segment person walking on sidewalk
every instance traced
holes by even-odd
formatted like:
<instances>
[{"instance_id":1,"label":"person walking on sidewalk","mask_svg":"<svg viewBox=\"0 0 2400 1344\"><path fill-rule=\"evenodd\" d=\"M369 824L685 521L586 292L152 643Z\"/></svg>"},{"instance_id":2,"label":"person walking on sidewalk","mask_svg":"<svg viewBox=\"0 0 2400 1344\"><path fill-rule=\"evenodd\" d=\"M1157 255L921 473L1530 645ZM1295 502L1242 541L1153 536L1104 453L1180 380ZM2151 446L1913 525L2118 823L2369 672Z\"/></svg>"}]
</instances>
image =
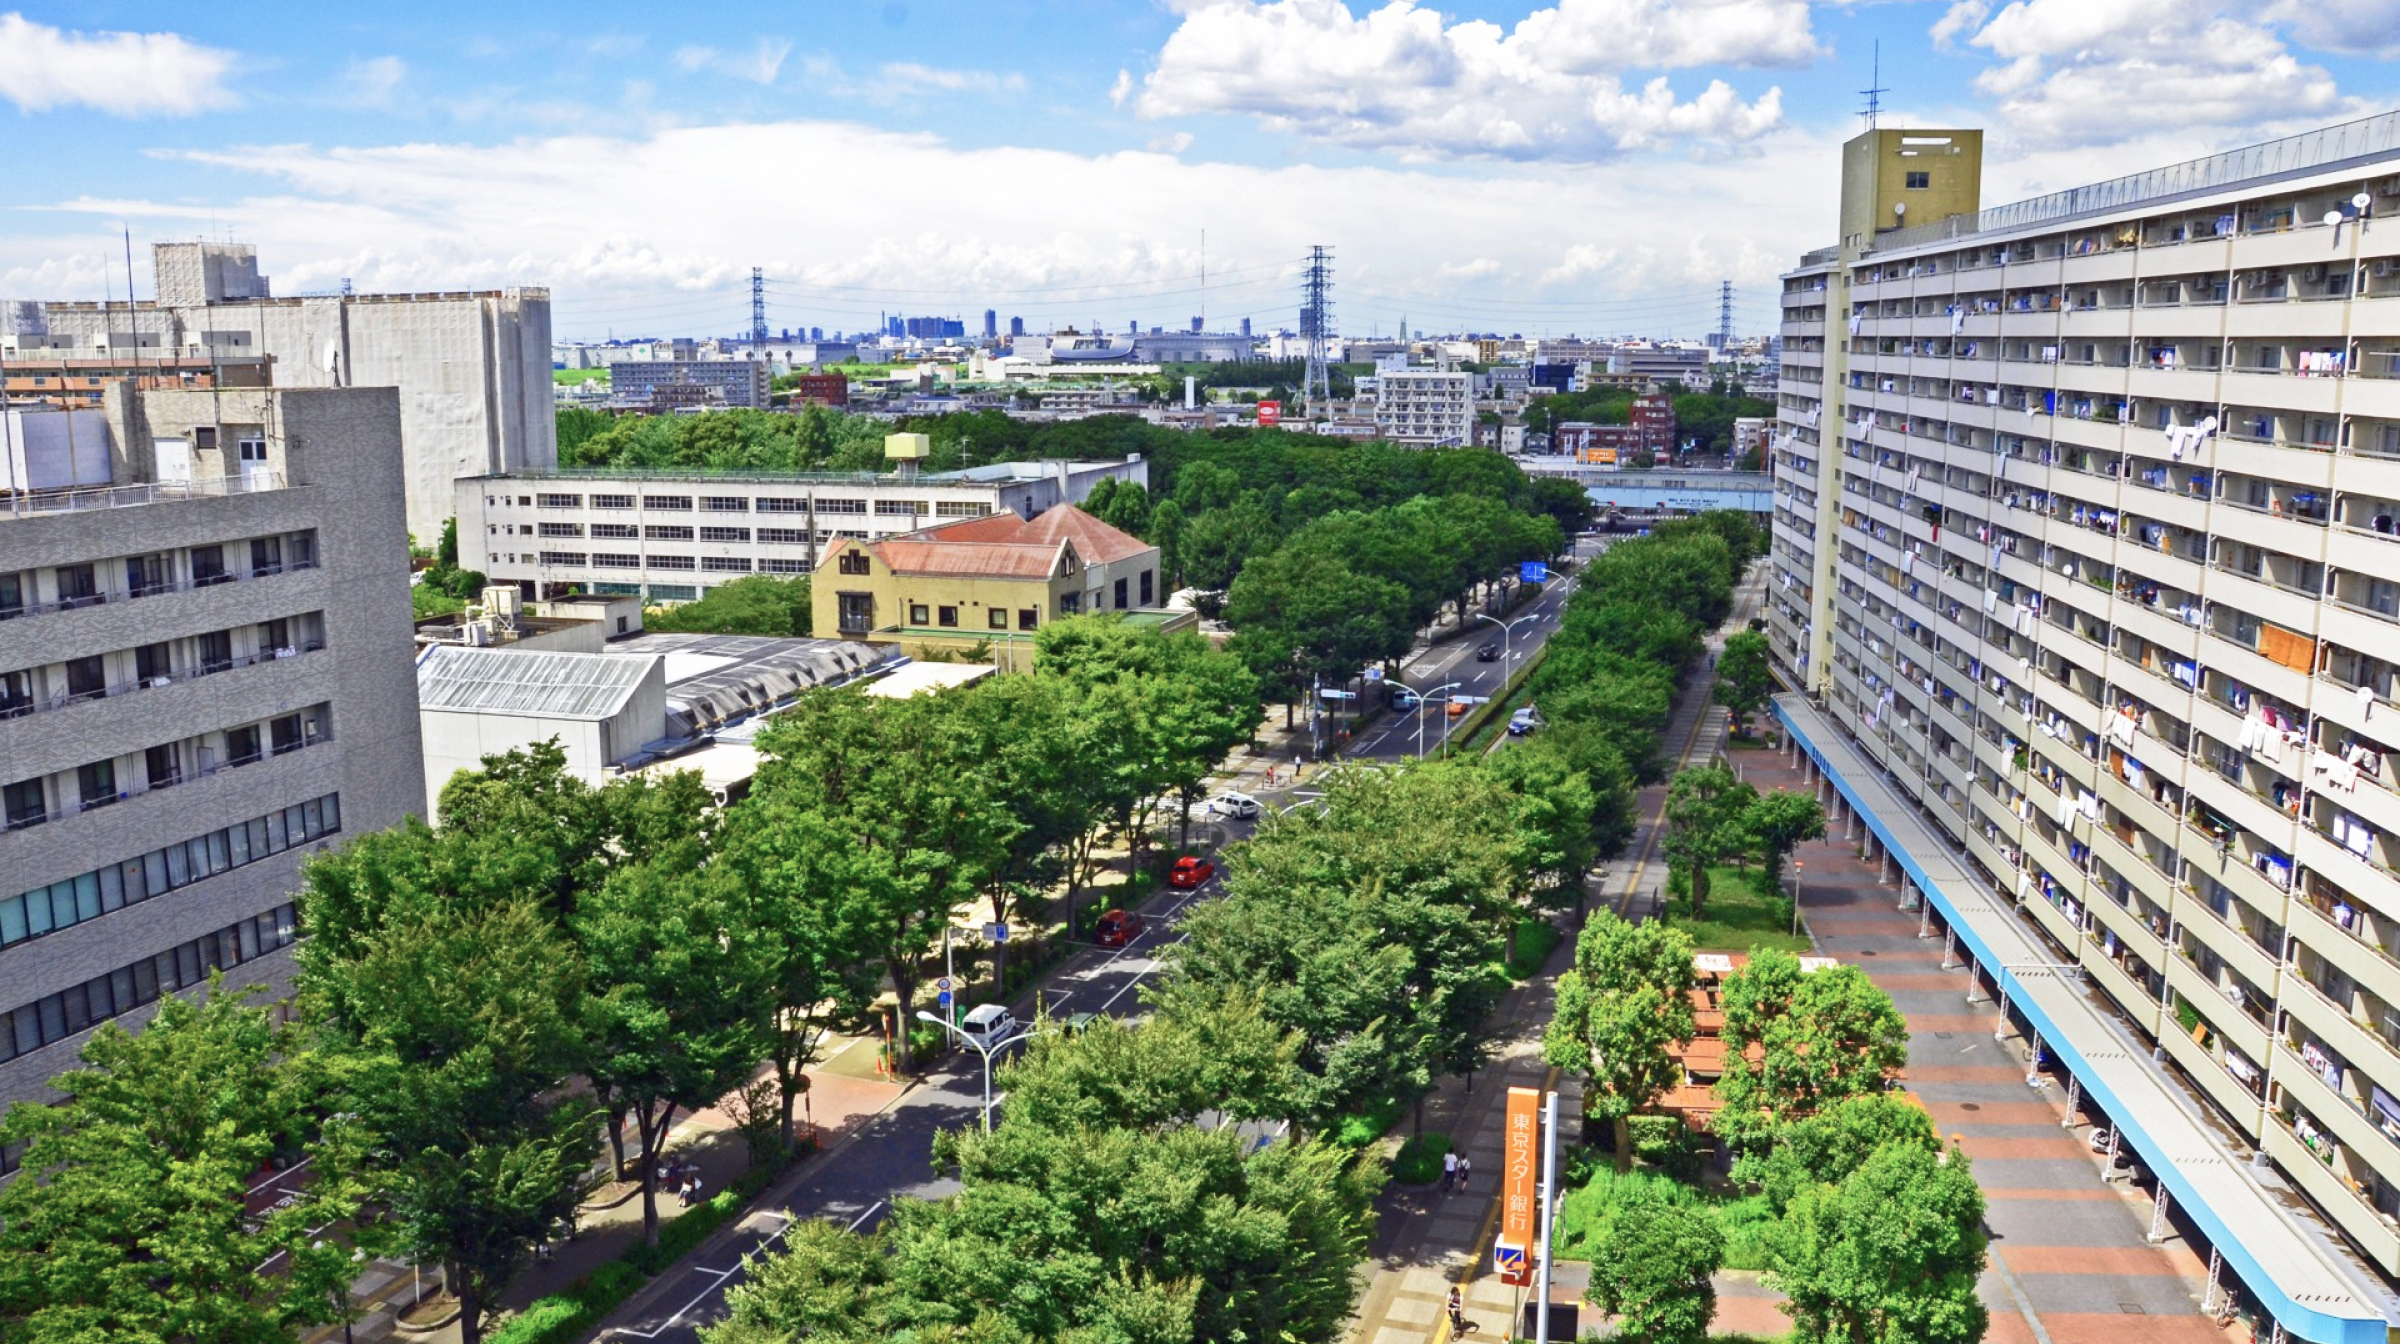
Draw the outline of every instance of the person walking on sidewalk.
<instances>
[{"instance_id":1,"label":"person walking on sidewalk","mask_svg":"<svg viewBox=\"0 0 2400 1344\"><path fill-rule=\"evenodd\" d=\"M1456 1186L1459 1174L1460 1160L1458 1154L1453 1151L1444 1151L1442 1167L1442 1188L1445 1194L1449 1192Z\"/></svg>"},{"instance_id":2,"label":"person walking on sidewalk","mask_svg":"<svg viewBox=\"0 0 2400 1344\"><path fill-rule=\"evenodd\" d=\"M1455 1186L1458 1191L1463 1193L1466 1189L1471 1175L1471 1158L1461 1155L1458 1160L1455 1181Z\"/></svg>"},{"instance_id":3,"label":"person walking on sidewalk","mask_svg":"<svg viewBox=\"0 0 2400 1344\"><path fill-rule=\"evenodd\" d=\"M1459 1286L1453 1285L1449 1290L1446 1307L1451 1329L1454 1336L1464 1333L1466 1326L1463 1314L1463 1297Z\"/></svg>"}]
</instances>

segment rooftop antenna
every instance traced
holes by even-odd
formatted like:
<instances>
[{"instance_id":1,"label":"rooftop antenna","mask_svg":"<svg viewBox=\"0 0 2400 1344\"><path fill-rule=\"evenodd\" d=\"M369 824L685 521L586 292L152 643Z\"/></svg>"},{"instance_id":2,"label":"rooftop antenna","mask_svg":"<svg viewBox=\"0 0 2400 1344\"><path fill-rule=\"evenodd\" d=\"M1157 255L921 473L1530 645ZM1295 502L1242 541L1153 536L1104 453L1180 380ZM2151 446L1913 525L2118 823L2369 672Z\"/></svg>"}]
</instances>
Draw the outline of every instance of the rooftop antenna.
<instances>
[{"instance_id":1,"label":"rooftop antenna","mask_svg":"<svg viewBox=\"0 0 2400 1344\"><path fill-rule=\"evenodd\" d=\"M1891 90L1880 85L1880 45L1879 40L1874 43L1871 69L1870 88L1860 91L1867 101L1862 113L1866 123L1866 129L1871 131L1877 128L1880 109L1880 94Z\"/></svg>"}]
</instances>

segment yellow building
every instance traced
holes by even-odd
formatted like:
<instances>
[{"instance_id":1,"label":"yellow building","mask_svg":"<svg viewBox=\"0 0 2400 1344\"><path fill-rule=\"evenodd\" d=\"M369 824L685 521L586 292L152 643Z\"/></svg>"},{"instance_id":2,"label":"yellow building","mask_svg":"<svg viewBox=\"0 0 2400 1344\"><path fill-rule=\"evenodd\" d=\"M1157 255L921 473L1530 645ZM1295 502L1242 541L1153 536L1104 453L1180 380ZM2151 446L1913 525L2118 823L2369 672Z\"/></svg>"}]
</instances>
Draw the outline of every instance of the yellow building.
<instances>
[{"instance_id":1,"label":"yellow building","mask_svg":"<svg viewBox=\"0 0 2400 1344\"><path fill-rule=\"evenodd\" d=\"M957 521L881 540L847 539L829 551L813 584L814 628L823 635L899 645L913 656L967 653L989 645L988 659L1009 671L1027 667L1034 634L1052 619L1085 612L1116 611L1172 629L1197 624L1193 613L1157 610L1162 594L1158 550L1070 505L1060 505L1028 521L1008 513Z\"/></svg>"}]
</instances>

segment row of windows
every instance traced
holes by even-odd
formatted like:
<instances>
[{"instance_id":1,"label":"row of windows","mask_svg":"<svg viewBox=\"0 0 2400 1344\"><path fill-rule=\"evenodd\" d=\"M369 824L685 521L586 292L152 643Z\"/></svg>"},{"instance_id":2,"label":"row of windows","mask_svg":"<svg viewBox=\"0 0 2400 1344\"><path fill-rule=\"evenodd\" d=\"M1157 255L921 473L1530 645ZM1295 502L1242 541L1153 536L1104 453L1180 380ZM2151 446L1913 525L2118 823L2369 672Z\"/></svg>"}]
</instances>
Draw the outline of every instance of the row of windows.
<instances>
[{"instance_id":1,"label":"row of windows","mask_svg":"<svg viewBox=\"0 0 2400 1344\"><path fill-rule=\"evenodd\" d=\"M699 512L750 512L751 500L741 496L701 496L697 501ZM695 497L678 495L644 495L640 501L642 509L662 511L693 511ZM534 497L538 507L546 509L577 509L583 507L585 497L579 494L543 493ZM590 496L591 507L607 509L630 509L636 506L633 495L600 493ZM806 500L761 500L761 511L796 511L806 509ZM505 497L493 497L487 503L505 503Z\"/></svg>"},{"instance_id":2,"label":"row of windows","mask_svg":"<svg viewBox=\"0 0 2400 1344\"><path fill-rule=\"evenodd\" d=\"M0 900L0 947L33 939L263 859L340 830L338 795L329 794L78 876Z\"/></svg>"},{"instance_id":3,"label":"row of windows","mask_svg":"<svg viewBox=\"0 0 2400 1344\"><path fill-rule=\"evenodd\" d=\"M784 574L806 574L811 572L812 567L809 560L794 558L770 557L760 560L759 565L760 572Z\"/></svg>"},{"instance_id":4,"label":"row of windows","mask_svg":"<svg viewBox=\"0 0 2400 1344\"><path fill-rule=\"evenodd\" d=\"M590 535L593 539L687 541L695 540L695 529L690 527L653 525L645 528L627 524L591 524ZM697 540L704 542L748 543L753 541L753 528L702 527L697 529ZM809 535L806 529L757 528L754 539L761 544L808 544ZM543 523L538 525L538 534L543 538L578 539L585 535L584 525L572 523Z\"/></svg>"},{"instance_id":5,"label":"row of windows","mask_svg":"<svg viewBox=\"0 0 2400 1344\"><path fill-rule=\"evenodd\" d=\"M14 1010L0 1017L0 1063L16 1058L149 1003L165 994L204 985L213 972L238 965L292 944L297 935L296 907L286 904ZM0 1171L14 1170L16 1155L12 1151L0 1165Z\"/></svg>"},{"instance_id":6,"label":"row of windows","mask_svg":"<svg viewBox=\"0 0 2400 1344\"><path fill-rule=\"evenodd\" d=\"M910 625L921 627L958 628L960 624L960 608L954 605L940 605L929 610L927 604L911 603L908 608ZM993 607L987 610L987 627L992 630L1005 630L1009 628L1009 614L1006 608ZM1036 629L1039 623L1038 608L1025 608L1017 610L1017 629L1028 631Z\"/></svg>"},{"instance_id":7,"label":"row of windows","mask_svg":"<svg viewBox=\"0 0 2400 1344\"><path fill-rule=\"evenodd\" d=\"M752 561L745 557L704 557L701 565L702 571L724 573L748 573L752 571Z\"/></svg>"}]
</instances>

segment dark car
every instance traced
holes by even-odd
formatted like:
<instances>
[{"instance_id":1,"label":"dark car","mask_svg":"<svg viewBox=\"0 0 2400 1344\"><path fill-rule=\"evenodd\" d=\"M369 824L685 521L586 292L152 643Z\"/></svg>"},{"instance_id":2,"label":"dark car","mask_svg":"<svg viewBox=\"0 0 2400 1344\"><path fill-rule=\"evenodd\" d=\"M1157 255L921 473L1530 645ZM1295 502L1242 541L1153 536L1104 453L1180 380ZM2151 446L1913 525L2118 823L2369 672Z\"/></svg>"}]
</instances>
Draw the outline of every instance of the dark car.
<instances>
[{"instance_id":1,"label":"dark car","mask_svg":"<svg viewBox=\"0 0 2400 1344\"><path fill-rule=\"evenodd\" d=\"M1131 943L1144 929L1144 918L1138 913L1120 909L1112 909L1101 915L1096 924L1094 938L1097 945L1105 947L1124 947Z\"/></svg>"},{"instance_id":2,"label":"dark car","mask_svg":"<svg viewBox=\"0 0 2400 1344\"><path fill-rule=\"evenodd\" d=\"M1195 888L1207 882L1214 874L1216 867L1214 863L1196 856L1187 855L1177 859L1171 868L1168 879L1170 886L1181 889Z\"/></svg>"},{"instance_id":3,"label":"dark car","mask_svg":"<svg viewBox=\"0 0 2400 1344\"><path fill-rule=\"evenodd\" d=\"M1502 644L1498 641L1491 641L1485 643L1478 648L1475 655L1477 662L1491 662L1498 661L1502 655Z\"/></svg>"}]
</instances>

